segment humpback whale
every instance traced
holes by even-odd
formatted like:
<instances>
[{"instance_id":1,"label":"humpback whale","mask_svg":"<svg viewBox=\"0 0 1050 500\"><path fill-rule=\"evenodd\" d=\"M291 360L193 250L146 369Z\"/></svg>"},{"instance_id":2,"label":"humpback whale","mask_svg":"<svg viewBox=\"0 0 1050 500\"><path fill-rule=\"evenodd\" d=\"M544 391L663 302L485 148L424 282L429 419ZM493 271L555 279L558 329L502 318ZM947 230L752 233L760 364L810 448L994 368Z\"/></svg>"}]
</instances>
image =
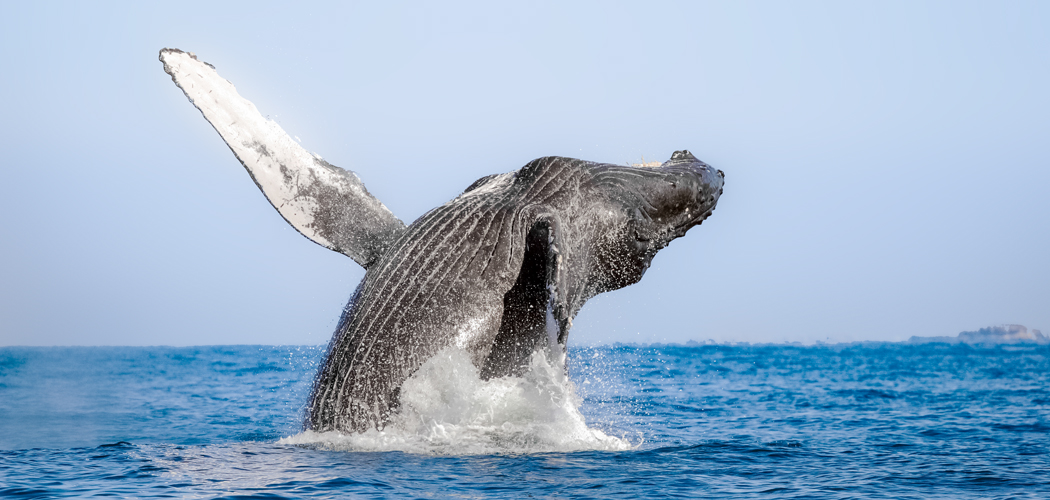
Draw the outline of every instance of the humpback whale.
<instances>
[{"instance_id":1,"label":"humpback whale","mask_svg":"<svg viewBox=\"0 0 1050 500\"><path fill-rule=\"evenodd\" d=\"M658 251L710 216L723 190L724 174L682 149L658 166L621 166L561 157L536 158L517 171L486 176L469 185L461 194L407 226L366 190L358 176L304 150L275 123L267 119L210 65L179 49L162 49L159 56L165 71L219 133L268 200L293 227L310 240L351 257L367 271L343 312L308 401L305 427L317 431L361 432L384 427L398 408L400 387L425 361L449 346L464 349L485 378L523 374L533 353L541 350L564 364L568 334L575 316L590 297L639 282Z\"/></svg>"}]
</instances>

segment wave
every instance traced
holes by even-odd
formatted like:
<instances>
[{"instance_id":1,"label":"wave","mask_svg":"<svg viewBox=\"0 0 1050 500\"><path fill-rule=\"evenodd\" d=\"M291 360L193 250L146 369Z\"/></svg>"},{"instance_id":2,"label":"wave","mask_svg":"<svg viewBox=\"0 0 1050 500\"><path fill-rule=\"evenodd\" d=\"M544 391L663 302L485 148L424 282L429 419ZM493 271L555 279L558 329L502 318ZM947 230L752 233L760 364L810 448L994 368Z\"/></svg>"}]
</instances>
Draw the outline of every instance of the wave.
<instances>
[{"instance_id":1,"label":"wave","mask_svg":"<svg viewBox=\"0 0 1050 500\"><path fill-rule=\"evenodd\" d=\"M384 429L355 434L343 434L335 431L317 432L310 430L281 439L277 443L337 451L400 451L416 453L460 455L558 452L604 450L612 451L633 449L640 445L588 426L579 408L582 402L564 368L564 356L551 360L547 354L539 351L533 354L528 371L522 377L505 377L483 380L465 350L453 347L443 351L428 361L401 386L401 410Z\"/></svg>"}]
</instances>

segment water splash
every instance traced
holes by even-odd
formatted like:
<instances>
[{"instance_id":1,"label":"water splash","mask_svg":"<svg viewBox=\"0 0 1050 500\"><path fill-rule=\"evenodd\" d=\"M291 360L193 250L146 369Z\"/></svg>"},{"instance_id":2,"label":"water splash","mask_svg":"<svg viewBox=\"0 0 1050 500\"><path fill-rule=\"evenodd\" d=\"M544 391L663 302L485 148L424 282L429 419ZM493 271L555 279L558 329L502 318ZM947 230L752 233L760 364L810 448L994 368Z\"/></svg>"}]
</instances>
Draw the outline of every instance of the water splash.
<instances>
[{"instance_id":1,"label":"water splash","mask_svg":"<svg viewBox=\"0 0 1050 500\"><path fill-rule=\"evenodd\" d=\"M579 409L581 401L564 369L564 357L551 361L545 353L534 352L527 373L520 377L503 377L483 381L465 350L449 347L430 360L402 385L400 412L383 431L371 430L358 434L343 434L333 431L320 433L308 430L282 439L277 443L340 451L403 451L417 453L454 455L556 452L591 450L624 450L636 447L632 443L588 426Z\"/></svg>"}]
</instances>

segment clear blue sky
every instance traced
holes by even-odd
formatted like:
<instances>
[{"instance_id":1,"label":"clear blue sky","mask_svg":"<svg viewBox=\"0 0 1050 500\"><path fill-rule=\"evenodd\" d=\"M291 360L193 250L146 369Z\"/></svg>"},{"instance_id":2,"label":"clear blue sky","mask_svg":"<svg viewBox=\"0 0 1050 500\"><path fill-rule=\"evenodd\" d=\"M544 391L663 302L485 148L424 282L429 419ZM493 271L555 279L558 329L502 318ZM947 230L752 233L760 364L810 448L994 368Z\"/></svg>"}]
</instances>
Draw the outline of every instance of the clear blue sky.
<instances>
[{"instance_id":1,"label":"clear blue sky","mask_svg":"<svg viewBox=\"0 0 1050 500\"><path fill-rule=\"evenodd\" d=\"M406 222L453 197L479 176L516 169L537 156L562 155L613 163L662 160L682 148L726 172L726 190L713 217L661 252L641 284L591 300L578 317L570 342L901 340L913 335L948 335L993 324L1017 323L1050 331L1050 2L907 2L548 3L525 6L442 2L291 5L253 2L107 3L0 3L0 156L4 188L0 208L0 345L319 344L328 341L342 307L364 273L356 264L301 237L272 209L218 136L164 73L156 55L162 46L194 51L307 148L360 175L372 192Z\"/></svg>"}]
</instances>

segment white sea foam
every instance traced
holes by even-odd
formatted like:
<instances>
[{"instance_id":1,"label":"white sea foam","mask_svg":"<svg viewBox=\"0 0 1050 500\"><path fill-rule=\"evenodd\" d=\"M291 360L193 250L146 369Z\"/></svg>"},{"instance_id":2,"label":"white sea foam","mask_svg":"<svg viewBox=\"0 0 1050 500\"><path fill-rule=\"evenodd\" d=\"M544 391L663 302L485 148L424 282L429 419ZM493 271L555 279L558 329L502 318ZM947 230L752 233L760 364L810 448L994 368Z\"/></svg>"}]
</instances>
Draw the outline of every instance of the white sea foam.
<instances>
[{"instance_id":1,"label":"white sea foam","mask_svg":"<svg viewBox=\"0 0 1050 500\"><path fill-rule=\"evenodd\" d=\"M418 453L452 454L528 453L594 450L623 450L635 447L628 440L608 435L600 430L588 427L579 409L581 401L559 360L551 363L545 353L533 353L529 370L523 377L505 377L484 381L463 349L449 348L425 363L402 387L400 412L383 431L372 430L358 434L307 431L280 440L279 444L299 445L328 450L353 451L402 451Z\"/></svg>"}]
</instances>

